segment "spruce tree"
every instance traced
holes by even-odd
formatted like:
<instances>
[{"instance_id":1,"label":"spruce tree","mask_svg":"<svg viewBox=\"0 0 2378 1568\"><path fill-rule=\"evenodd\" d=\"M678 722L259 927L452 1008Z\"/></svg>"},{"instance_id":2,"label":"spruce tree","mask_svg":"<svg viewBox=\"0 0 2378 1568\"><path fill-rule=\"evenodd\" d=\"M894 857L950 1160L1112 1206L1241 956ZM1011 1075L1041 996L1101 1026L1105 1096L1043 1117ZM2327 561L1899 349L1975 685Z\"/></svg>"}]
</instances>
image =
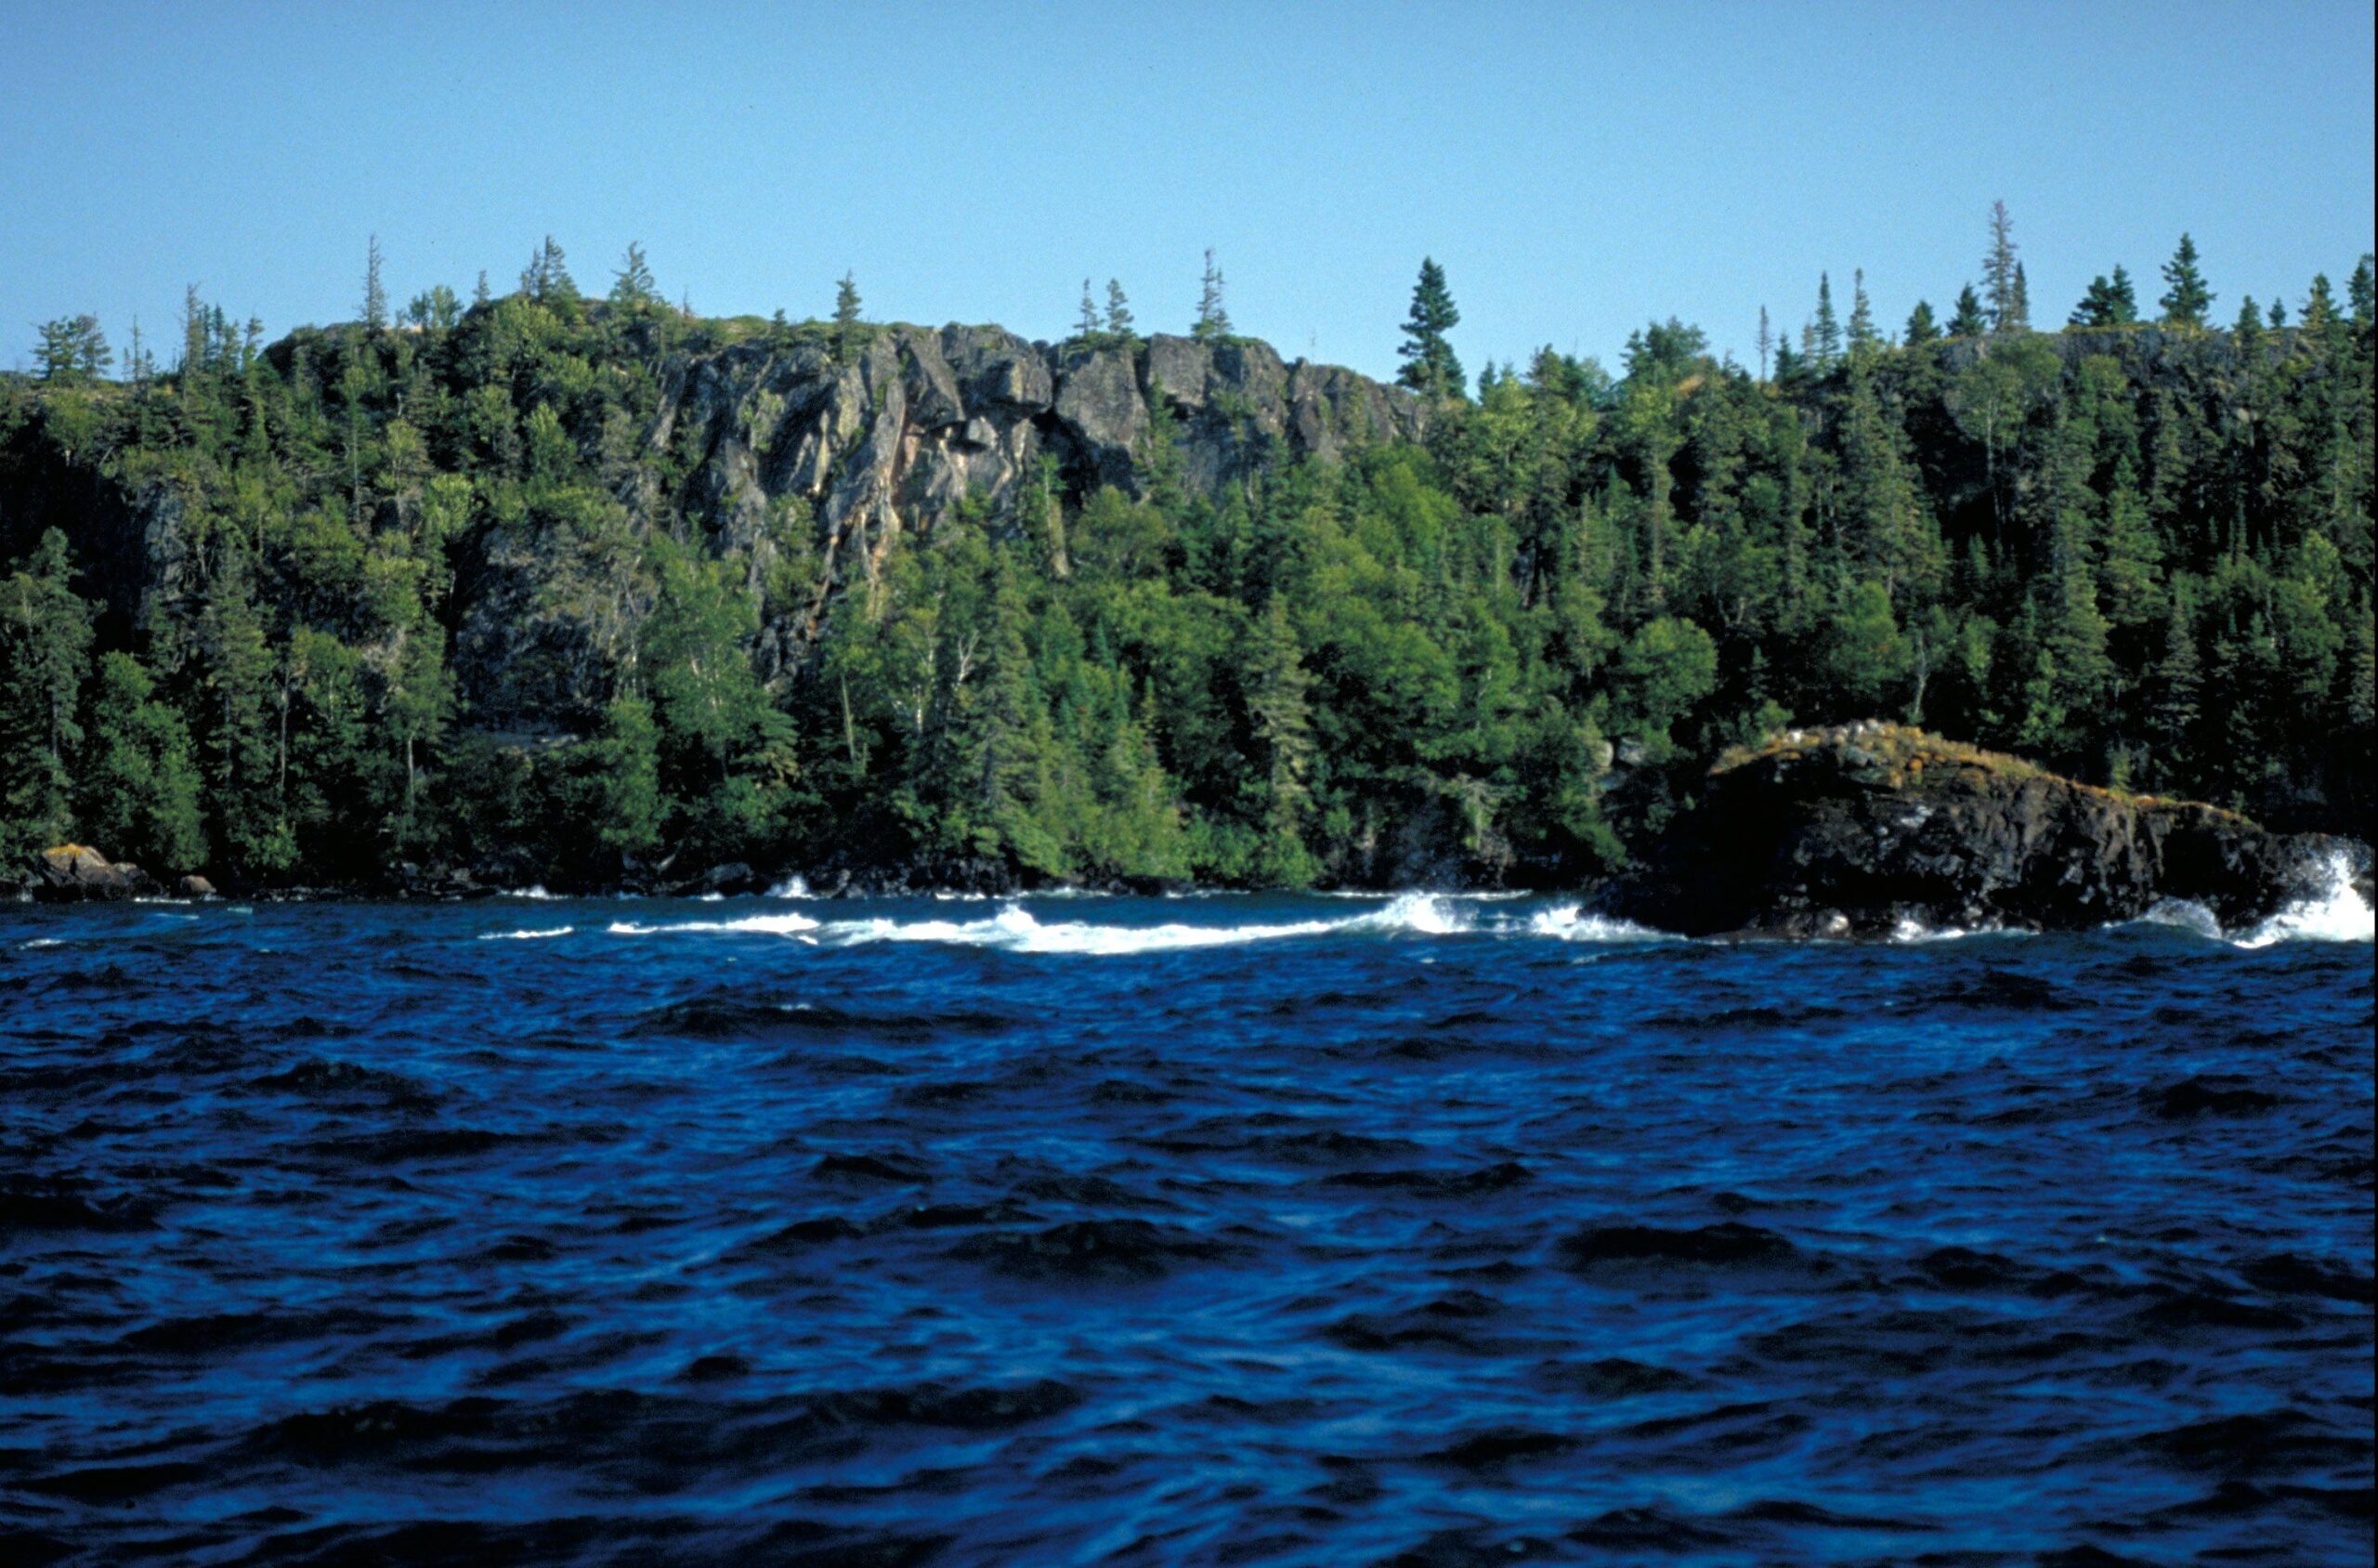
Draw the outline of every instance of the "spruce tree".
<instances>
[{"instance_id":1,"label":"spruce tree","mask_svg":"<svg viewBox=\"0 0 2378 1568\"><path fill-rule=\"evenodd\" d=\"M847 271L837 286L837 298L832 319L834 355L837 363L846 365L855 362L861 339L861 299L852 272Z\"/></svg>"},{"instance_id":2,"label":"spruce tree","mask_svg":"<svg viewBox=\"0 0 2378 1568\"><path fill-rule=\"evenodd\" d=\"M1445 335L1461 320L1441 267L1431 259L1424 257L1412 299L1410 314L1403 329L1405 340L1397 352L1406 361L1398 375L1399 382L1433 399L1460 396L1466 391L1466 375Z\"/></svg>"},{"instance_id":3,"label":"spruce tree","mask_svg":"<svg viewBox=\"0 0 2378 1568\"><path fill-rule=\"evenodd\" d=\"M1230 335L1232 329L1224 303L1224 280L1222 272L1216 263L1214 251L1209 247L1206 252L1198 311L1191 331L1191 337L1202 342L1209 342Z\"/></svg>"},{"instance_id":4,"label":"spruce tree","mask_svg":"<svg viewBox=\"0 0 2378 1568\"><path fill-rule=\"evenodd\" d=\"M1075 336L1085 341L1094 340L1100 333L1100 319L1093 299L1091 279L1085 278L1083 281Z\"/></svg>"},{"instance_id":5,"label":"spruce tree","mask_svg":"<svg viewBox=\"0 0 2378 1568\"><path fill-rule=\"evenodd\" d=\"M2137 321L2137 302L2133 281L2123 267L2118 263L2111 271L2110 292L2110 303L2112 312L2112 324L2128 325Z\"/></svg>"},{"instance_id":6,"label":"spruce tree","mask_svg":"<svg viewBox=\"0 0 2378 1568\"><path fill-rule=\"evenodd\" d=\"M1306 782L1316 752L1306 694L1310 684L1286 598L1275 590L1252 630L1244 685L1249 715L1263 761L1263 824L1258 868L1264 880L1282 886L1303 886L1311 882L1315 869L1302 840L1301 824L1311 800Z\"/></svg>"},{"instance_id":7,"label":"spruce tree","mask_svg":"<svg viewBox=\"0 0 2378 1568\"><path fill-rule=\"evenodd\" d=\"M376 332L385 329L388 323L387 300L383 280L383 255L375 235L372 235L368 242L366 280L361 307L361 320L367 330Z\"/></svg>"},{"instance_id":8,"label":"spruce tree","mask_svg":"<svg viewBox=\"0 0 2378 1568\"><path fill-rule=\"evenodd\" d=\"M614 306L626 310L639 311L660 302L656 281L639 243L631 241L615 279L609 298Z\"/></svg>"},{"instance_id":9,"label":"spruce tree","mask_svg":"<svg viewBox=\"0 0 2378 1568\"><path fill-rule=\"evenodd\" d=\"M1848 341L1849 356L1853 363L1862 364L1870 362L1882 346L1881 337L1875 327L1870 301L1863 286L1862 268L1853 272L1853 304L1848 325Z\"/></svg>"},{"instance_id":10,"label":"spruce tree","mask_svg":"<svg viewBox=\"0 0 2378 1568\"><path fill-rule=\"evenodd\" d=\"M1830 369L1839 360L1842 351L1842 334L1830 293L1829 275L1821 272L1819 296L1809 346L1812 350L1814 367L1820 373Z\"/></svg>"},{"instance_id":11,"label":"spruce tree","mask_svg":"<svg viewBox=\"0 0 2378 1568\"><path fill-rule=\"evenodd\" d=\"M1130 338L1133 333L1133 318L1124 291L1118 281L1111 279L1106 287L1104 329L1109 334L1120 338Z\"/></svg>"},{"instance_id":12,"label":"spruce tree","mask_svg":"<svg viewBox=\"0 0 2378 1568\"><path fill-rule=\"evenodd\" d=\"M2208 288L2198 266L2198 253L2189 235L2183 232L2174 256L2162 269L2168 289L2160 301L2165 325L2201 330L2205 325L2207 312L2215 296Z\"/></svg>"},{"instance_id":13,"label":"spruce tree","mask_svg":"<svg viewBox=\"0 0 2378 1568\"><path fill-rule=\"evenodd\" d=\"M1948 334L1953 337L1978 337L1987 331L1987 322L1980 301L1970 283L1961 286L1948 329Z\"/></svg>"},{"instance_id":14,"label":"spruce tree","mask_svg":"<svg viewBox=\"0 0 2378 1568\"><path fill-rule=\"evenodd\" d=\"M2004 200L1994 201L1990 213L1990 243L1982 261L1984 291L1989 307L1991 331L1997 332L2011 330L2020 323L2016 255L2018 247L2012 237L2012 225Z\"/></svg>"},{"instance_id":15,"label":"spruce tree","mask_svg":"<svg viewBox=\"0 0 2378 1568\"><path fill-rule=\"evenodd\" d=\"M1911 313L1904 330L1903 340L1906 347L1917 347L1933 343L1940 338L1940 333L1928 302L1920 299Z\"/></svg>"}]
</instances>

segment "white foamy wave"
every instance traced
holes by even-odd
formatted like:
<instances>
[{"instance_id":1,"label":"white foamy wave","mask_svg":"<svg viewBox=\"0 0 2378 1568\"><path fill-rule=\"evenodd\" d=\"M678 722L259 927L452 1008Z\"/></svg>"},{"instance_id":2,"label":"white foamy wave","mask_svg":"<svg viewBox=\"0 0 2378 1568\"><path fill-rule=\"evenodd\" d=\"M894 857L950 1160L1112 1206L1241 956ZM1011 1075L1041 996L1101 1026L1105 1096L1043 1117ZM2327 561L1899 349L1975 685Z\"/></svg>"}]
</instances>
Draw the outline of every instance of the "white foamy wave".
<instances>
[{"instance_id":1,"label":"white foamy wave","mask_svg":"<svg viewBox=\"0 0 2378 1568\"><path fill-rule=\"evenodd\" d=\"M1454 907L1444 894L1408 893L1393 896L1383 908L1343 922L1348 930L1405 931L1431 935L1455 934L1470 930L1475 917L1469 911Z\"/></svg>"},{"instance_id":2,"label":"white foamy wave","mask_svg":"<svg viewBox=\"0 0 2378 1568\"><path fill-rule=\"evenodd\" d=\"M569 924L555 928L481 933L477 939L484 941L503 939L530 940L561 937L573 934L575 928Z\"/></svg>"},{"instance_id":3,"label":"white foamy wave","mask_svg":"<svg viewBox=\"0 0 2378 1568\"><path fill-rule=\"evenodd\" d=\"M65 945L63 938L37 937L21 944L22 947L32 949L48 948Z\"/></svg>"},{"instance_id":4,"label":"white foamy wave","mask_svg":"<svg viewBox=\"0 0 2378 1568\"><path fill-rule=\"evenodd\" d=\"M1109 956L1235 945L1319 934L1355 927L1357 921L1314 921L1260 925L1204 926L1174 922L1144 927L1095 924L1082 921L1040 922L1019 906L1010 905L987 919L965 921L898 921L887 919L833 922L820 932L821 939L851 944L880 942L922 942L986 947L1020 953Z\"/></svg>"},{"instance_id":5,"label":"white foamy wave","mask_svg":"<svg viewBox=\"0 0 2378 1568\"><path fill-rule=\"evenodd\" d=\"M818 931L820 922L795 911L722 921L694 921L648 924L631 921L615 921L606 928L608 934L643 935L694 932L714 932L790 935Z\"/></svg>"},{"instance_id":6,"label":"white foamy wave","mask_svg":"<svg viewBox=\"0 0 2378 1568\"><path fill-rule=\"evenodd\" d=\"M557 901L559 896L551 893L541 884L534 884L526 888L508 891L502 896L529 901Z\"/></svg>"},{"instance_id":7,"label":"white foamy wave","mask_svg":"<svg viewBox=\"0 0 2378 1568\"><path fill-rule=\"evenodd\" d=\"M2373 941L2373 909L2352 884L2353 869L2345 853L2332 854L2326 867L2327 883L2319 893L2287 906L2236 940L2239 947L2255 949L2287 940Z\"/></svg>"},{"instance_id":8,"label":"white foamy wave","mask_svg":"<svg viewBox=\"0 0 2378 1568\"><path fill-rule=\"evenodd\" d=\"M804 878L796 875L788 878L770 889L768 895L772 897L790 899L807 899L813 895Z\"/></svg>"},{"instance_id":9,"label":"white foamy wave","mask_svg":"<svg viewBox=\"0 0 2378 1568\"><path fill-rule=\"evenodd\" d=\"M2132 923L2167 927L2209 939L2219 940L2223 934L2217 920L2210 908L2198 901L2177 898L2164 898L2159 900Z\"/></svg>"},{"instance_id":10,"label":"white foamy wave","mask_svg":"<svg viewBox=\"0 0 2378 1568\"><path fill-rule=\"evenodd\" d=\"M1538 910L1529 917L1525 929L1530 934L1567 941L1625 941L1657 939L1662 934L1635 922L1584 911L1578 904L1563 904Z\"/></svg>"}]
</instances>

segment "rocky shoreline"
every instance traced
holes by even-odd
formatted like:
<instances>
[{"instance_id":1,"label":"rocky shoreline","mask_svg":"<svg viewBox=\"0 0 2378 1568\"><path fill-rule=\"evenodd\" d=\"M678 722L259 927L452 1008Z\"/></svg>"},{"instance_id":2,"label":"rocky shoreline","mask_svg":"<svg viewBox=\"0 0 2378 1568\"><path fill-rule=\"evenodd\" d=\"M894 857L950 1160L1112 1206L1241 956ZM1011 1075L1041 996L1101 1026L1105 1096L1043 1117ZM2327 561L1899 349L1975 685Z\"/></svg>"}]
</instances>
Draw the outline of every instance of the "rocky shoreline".
<instances>
[{"instance_id":1,"label":"rocky shoreline","mask_svg":"<svg viewBox=\"0 0 2378 1568\"><path fill-rule=\"evenodd\" d=\"M1596 910L1679 935L1875 939L1920 929L2080 930L2140 918L2171 900L2202 907L2224 929L2241 929L2326 892L2340 869L2365 902L2372 901L2372 851L2359 841L2324 834L2279 834L2216 806L2132 795L2047 774L2027 763L1903 726L1873 722L1788 732L1718 760L1700 796L1633 868L1588 886L1539 890L1581 894ZM561 895L687 897L765 895L798 881L807 897L892 896L937 893L1013 895L1056 889L1152 895L1195 891L1189 880L1130 879L1084 884L1030 878L988 859L920 866L755 868L740 861L687 869L671 860L630 866L615 883L555 888ZM85 845L47 849L16 881L16 898L47 903L220 896L203 875L166 882ZM427 868L399 863L374 883L349 887L231 886L234 896L276 901L356 897L450 902L520 895L547 887L533 867ZM1408 892L1386 884L1337 891Z\"/></svg>"}]
</instances>

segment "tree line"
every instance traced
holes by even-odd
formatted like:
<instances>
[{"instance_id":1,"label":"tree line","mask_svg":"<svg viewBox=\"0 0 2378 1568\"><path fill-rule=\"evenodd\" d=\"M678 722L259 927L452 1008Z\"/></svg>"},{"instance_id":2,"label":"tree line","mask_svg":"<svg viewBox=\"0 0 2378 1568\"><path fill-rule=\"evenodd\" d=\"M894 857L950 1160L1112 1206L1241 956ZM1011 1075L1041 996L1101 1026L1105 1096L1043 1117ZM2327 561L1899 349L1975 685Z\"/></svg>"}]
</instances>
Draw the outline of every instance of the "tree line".
<instances>
[{"instance_id":1,"label":"tree line","mask_svg":"<svg viewBox=\"0 0 2378 1568\"><path fill-rule=\"evenodd\" d=\"M762 337L851 359L874 332L846 275L830 320L705 319L664 299L634 247L602 295L582 294L549 239L506 294L436 289L391 309L373 245L358 320L271 343L191 294L177 364L115 383L96 322L45 333L38 376L0 378L0 498L71 495L73 475L171 511L179 555L140 624L106 607L95 529L21 539L0 583L0 856L80 837L164 874L203 868L229 883L379 883L395 864L477 866L524 882L598 885L722 863L901 867L924 879L1175 877L1287 887L1458 864L1464 874L1554 882L1613 868L1692 797L1697 761L1785 725L1887 714L2018 752L2100 783L2243 807L2279 824L2358 829L2369 812L2371 727L2371 266L2220 327L2191 242L2165 268L2160 320L2144 323L2126 271L2097 279L2061 332L2032 331L2023 269L2001 207L1975 289L1886 334L1855 278L1845 322L1823 278L1813 316L1741 367L1674 319L1635 333L1615 369L1548 349L1467 380L1449 339L1460 318L1443 268L1423 263L1398 378L1431 407L1424 442L1372 444L1334 464L1274 460L1209 495L1184 480L1185 428L1158 408L1129 491L1080 484L1050 465L997 510L977 496L897 540L871 577L829 584L805 505L779 501L760 541L725 540L699 502L702 452L644 438L685 356ZM517 625L571 629L485 669L464 637L502 560L539 561L535 601L499 607ZM1140 342L1119 285L1098 310L1086 282L1078 339L1119 353ZM1197 335L1228 336L1221 272L1209 254Z\"/></svg>"}]
</instances>

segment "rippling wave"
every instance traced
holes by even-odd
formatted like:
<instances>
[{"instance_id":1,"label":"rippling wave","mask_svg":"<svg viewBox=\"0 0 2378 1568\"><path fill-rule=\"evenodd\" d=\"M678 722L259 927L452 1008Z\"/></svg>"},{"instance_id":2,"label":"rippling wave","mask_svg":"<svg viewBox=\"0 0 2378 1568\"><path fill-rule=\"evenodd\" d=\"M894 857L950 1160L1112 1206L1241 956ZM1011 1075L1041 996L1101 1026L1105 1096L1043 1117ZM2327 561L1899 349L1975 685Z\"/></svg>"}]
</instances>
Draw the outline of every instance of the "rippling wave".
<instances>
[{"instance_id":1,"label":"rippling wave","mask_svg":"<svg viewBox=\"0 0 2378 1568\"><path fill-rule=\"evenodd\" d=\"M1445 897L821 901L787 888L719 903L128 907L0 911L0 1561L236 1562L2100 1562L2369 1561L2372 1500L2372 980L2369 909L2346 891L2230 934L2182 907L2117 931L1846 946L1679 941L1561 901Z\"/></svg>"}]
</instances>

